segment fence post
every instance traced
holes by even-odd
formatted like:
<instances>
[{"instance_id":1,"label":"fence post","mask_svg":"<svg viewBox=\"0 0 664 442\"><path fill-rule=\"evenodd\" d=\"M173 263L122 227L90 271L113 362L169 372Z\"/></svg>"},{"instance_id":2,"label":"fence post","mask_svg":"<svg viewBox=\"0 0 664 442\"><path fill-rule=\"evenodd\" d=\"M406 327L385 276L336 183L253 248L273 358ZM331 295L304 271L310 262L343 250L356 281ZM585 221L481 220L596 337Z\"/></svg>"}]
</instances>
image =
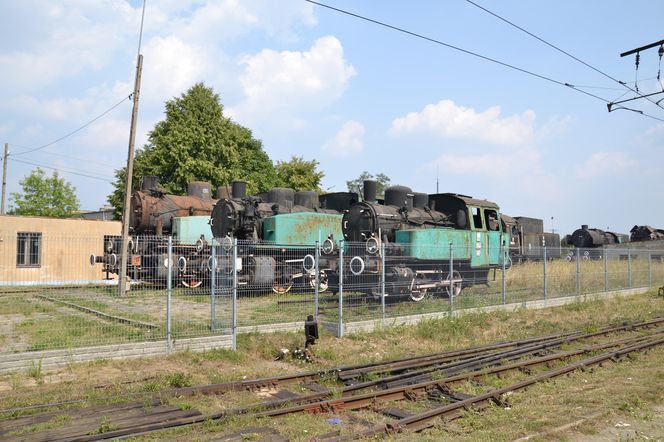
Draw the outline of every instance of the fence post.
<instances>
[{"instance_id":1,"label":"fence post","mask_svg":"<svg viewBox=\"0 0 664 442\"><path fill-rule=\"evenodd\" d=\"M500 247L501 265L502 276L501 279L501 284L502 304L505 305L506 303L506 274L505 276L506 269L506 265L505 252L504 248L503 239L501 239Z\"/></svg>"},{"instance_id":2,"label":"fence post","mask_svg":"<svg viewBox=\"0 0 664 442\"><path fill-rule=\"evenodd\" d=\"M450 312L454 312L454 295L453 274L453 267L454 263L453 256L453 243L449 243L449 287L450 311Z\"/></svg>"},{"instance_id":3,"label":"fence post","mask_svg":"<svg viewBox=\"0 0 664 442\"><path fill-rule=\"evenodd\" d=\"M343 263L344 265L343 256L344 242L345 241L341 240L339 250L339 268L338 275L339 279L338 306L338 337L342 338L344 334L343 327Z\"/></svg>"},{"instance_id":4,"label":"fence post","mask_svg":"<svg viewBox=\"0 0 664 442\"><path fill-rule=\"evenodd\" d=\"M651 288L652 286L652 266L651 268L652 262L652 257L650 249L648 252L648 287Z\"/></svg>"},{"instance_id":5,"label":"fence post","mask_svg":"<svg viewBox=\"0 0 664 442\"><path fill-rule=\"evenodd\" d=\"M608 292L609 288L608 277L608 256L609 250L605 248L604 253L604 280L605 292Z\"/></svg>"},{"instance_id":6,"label":"fence post","mask_svg":"<svg viewBox=\"0 0 664 442\"><path fill-rule=\"evenodd\" d=\"M381 290L381 327L385 326L384 325L385 317L385 295L386 297L385 288L385 245L381 242L380 250L381 256L381 274L380 278Z\"/></svg>"},{"instance_id":7,"label":"fence post","mask_svg":"<svg viewBox=\"0 0 664 442\"><path fill-rule=\"evenodd\" d=\"M544 286L543 287L544 293L543 293L545 302L548 298L548 285L547 264L547 251L546 247L543 247L543 282Z\"/></svg>"},{"instance_id":8,"label":"fence post","mask_svg":"<svg viewBox=\"0 0 664 442\"><path fill-rule=\"evenodd\" d=\"M171 321L171 309L172 287L172 272L173 268L172 263L173 259L172 248L172 236L169 235L168 240L168 260L167 283L167 294L166 317L166 332L167 348L169 352L172 348Z\"/></svg>"},{"instance_id":9,"label":"fence post","mask_svg":"<svg viewBox=\"0 0 664 442\"><path fill-rule=\"evenodd\" d=\"M237 238L234 238L232 248L232 300L231 305L232 349L237 351L237 281Z\"/></svg>"},{"instance_id":10,"label":"fence post","mask_svg":"<svg viewBox=\"0 0 664 442\"><path fill-rule=\"evenodd\" d=\"M319 289L320 279L319 272L320 246L320 242L317 240L315 244L315 253L314 257L315 261L315 277L314 300L314 317L317 321L318 318L319 302Z\"/></svg>"},{"instance_id":11,"label":"fence post","mask_svg":"<svg viewBox=\"0 0 664 442\"><path fill-rule=\"evenodd\" d=\"M581 292L581 288L580 273L581 272L580 265L580 249L576 247L576 292L577 296L580 296Z\"/></svg>"},{"instance_id":12,"label":"fence post","mask_svg":"<svg viewBox=\"0 0 664 442\"><path fill-rule=\"evenodd\" d=\"M210 269L211 273L210 292L210 300L211 304L210 317L210 329L215 332L216 326L216 270L217 264L216 241L213 237L211 248Z\"/></svg>"},{"instance_id":13,"label":"fence post","mask_svg":"<svg viewBox=\"0 0 664 442\"><path fill-rule=\"evenodd\" d=\"M632 289L632 275L631 256L631 250L629 249L627 250L628 254L627 256L628 260L628 288Z\"/></svg>"}]
</instances>

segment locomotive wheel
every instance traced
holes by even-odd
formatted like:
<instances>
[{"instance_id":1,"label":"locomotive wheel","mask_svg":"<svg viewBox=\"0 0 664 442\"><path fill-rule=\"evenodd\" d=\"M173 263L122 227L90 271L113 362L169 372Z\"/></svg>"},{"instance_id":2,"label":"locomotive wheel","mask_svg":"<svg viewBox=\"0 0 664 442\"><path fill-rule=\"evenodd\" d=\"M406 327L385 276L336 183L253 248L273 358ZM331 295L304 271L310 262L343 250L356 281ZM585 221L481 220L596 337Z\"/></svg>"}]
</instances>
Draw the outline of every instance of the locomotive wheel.
<instances>
[{"instance_id":1,"label":"locomotive wheel","mask_svg":"<svg viewBox=\"0 0 664 442\"><path fill-rule=\"evenodd\" d=\"M329 284L327 275L325 271L321 270L319 273L319 292L324 292L328 290ZM309 283L311 288L315 289L316 282L315 275L310 275Z\"/></svg>"},{"instance_id":2,"label":"locomotive wheel","mask_svg":"<svg viewBox=\"0 0 664 442\"><path fill-rule=\"evenodd\" d=\"M204 281L195 279L192 278L191 280L187 281L188 280L183 280L182 283L182 285L188 288L197 288L202 285L202 282Z\"/></svg>"},{"instance_id":3,"label":"locomotive wheel","mask_svg":"<svg viewBox=\"0 0 664 442\"><path fill-rule=\"evenodd\" d=\"M274 293L279 294L284 294L288 293L291 289L293 285L293 281L287 281L283 282L275 281L273 284L272 289Z\"/></svg>"},{"instance_id":4,"label":"locomotive wheel","mask_svg":"<svg viewBox=\"0 0 664 442\"><path fill-rule=\"evenodd\" d=\"M411 291L410 295L409 295L411 300L417 302L421 301L422 300L426 297L427 293L427 289L422 289L418 291L415 290Z\"/></svg>"},{"instance_id":5,"label":"locomotive wheel","mask_svg":"<svg viewBox=\"0 0 664 442\"><path fill-rule=\"evenodd\" d=\"M424 288L419 290L413 289L410 291L409 296L412 301L417 302L422 301L426 296L428 292L428 289ZM417 280L417 276L416 276L413 281L413 285ZM423 279L426 280L426 278Z\"/></svg>"},{"instance_id":6,"label":"locomotive wheel","mask_svg":"<svg viewBox=\"0 0 664 442\"><path fill-rule=\"evenodd\" d=\"M455 297L459 296L462 289L462 282L453 284L453 286L448 286L444 288L444 294L445 292L449 298L452 294ZM452 274L452 278L450 278L450 274L448 272L446 280L450 281L453 280L457 280L457 279L461 280L461 276L458 271L454 270Z\"/></svg>"}]
</instances>

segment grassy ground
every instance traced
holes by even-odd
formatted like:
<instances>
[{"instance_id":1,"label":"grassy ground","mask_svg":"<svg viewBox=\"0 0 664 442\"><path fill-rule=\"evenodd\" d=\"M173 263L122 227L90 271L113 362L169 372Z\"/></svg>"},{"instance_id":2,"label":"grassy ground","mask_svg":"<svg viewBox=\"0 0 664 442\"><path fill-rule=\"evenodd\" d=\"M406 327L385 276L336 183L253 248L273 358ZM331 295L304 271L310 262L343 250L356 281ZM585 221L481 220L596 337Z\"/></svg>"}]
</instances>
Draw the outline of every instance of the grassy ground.
<instances>
[{"instance_id":1,"label":"grassy ground","mask_svg":"<svg viewBox=\"0 0 664 442\"><path fill-rule=\"evenodd\" d=\"M166 357L146 360L124 361L101 360L87 364L74 364L57 372L45 373L38 364L27 372L0 378L0 409L63 400L85 400L87 404L105 400L125 400L137 393L153 392L165 388L243 379L345 364L352 364L455 349L497 341L578 329L593 329L599 324L624 320L644 319L664 315L664 300L653 293L604 301L580 302L562 307L543 310L522 310L512 313L473 314L454 319L425 321L415 326L399 327L339 339L324 334L314 349L318 361L314 364L292 361L273 361L280 348L292 348L303 343L301 333L250 334L238 336L239 351L217 350L204 353L179 353ZM543 433L590 415L594 416L572 428L540 437L536 440L620 440L621 434L635 434L652 438L664 434L664 370L664 347L617 364L610 363L590 371L580 372L509 395L511 408L492 407L483 413L467 412L463 419L414 435L397 435L395 440L513 440L528 434ZM360 420L378 421L382 420L368 411L352 415L340 415L342 426L336 426L327 421L332 415L297 415L275 420L252 421L242 418L145 436L140 440L211 440L231 431L248 426L272 427L291 440L310 440L312 436L340 428L345 432L361 427ZM215 397L167 399L182 408L197 408L205 412L247 404L258 399L248 392ZM423 404L409 403L398 406L413 411L420 410ZM509 378L486 380L487 385L509 382ZM66 425L65 419L56 420L49 425ZM475 386L468 385L459 388L471 392ZM247 436L246 440L260 440Z\"/></svg>"},{"instance_id":2,"label":"grassy ground","mask_svg":"<svg viewBox=\"0 0 664 442\"><path fill-rule=\"evenodd\" d=\"M35 289L18 293L0 293L0 353L76 347L148 340L164 339L166 318L166 291L159 288L136 288L123 297L117 296L112 287L98 288ZM653 261L649 272L647 261L636 259L630 262L617 260L568 262L563 260L548 262L546 266L546 288L548 298L647 286L651 277L654 284L664 282L664 262ZM172 332L175 339L211 334L211 318L214 312L216 328L228 328L231 317L231 302L228 296L218 296L213 307L208 287L196 289L175 288L172 295ZM314 296L309 287L302 286L287 294L239 292L237 317L238 326L246 326L301 321L314 312ZM490 272L488 285L466 286L452 304L446 296L428 293L424 300L417 302L391 297L386 298L385 317L392 317L499 304L503 302L502 288L503 276L500 270ZM544 298L544 262L528 262L513 267L505 272L506 303L520 302ZM359 292L351 286L344 291L344 317L346 321L380 319L382 312L380 302ZM43 299L40 295L88 307L107 314L154 324L156 329L148 329L111 321ZM328 291L320 294L319 303L321 320L334 322L338 320L338 297Z\"/></svg>"}]
</instances>

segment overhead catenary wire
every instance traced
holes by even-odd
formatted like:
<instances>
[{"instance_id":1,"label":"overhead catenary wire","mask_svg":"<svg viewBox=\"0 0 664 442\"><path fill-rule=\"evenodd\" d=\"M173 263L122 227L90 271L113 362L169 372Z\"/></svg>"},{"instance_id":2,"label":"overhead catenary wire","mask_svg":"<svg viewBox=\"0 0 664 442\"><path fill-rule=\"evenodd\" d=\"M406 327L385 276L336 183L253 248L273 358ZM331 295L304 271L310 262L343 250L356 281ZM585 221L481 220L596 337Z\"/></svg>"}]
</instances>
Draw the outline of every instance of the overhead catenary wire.
<instances>
[{"instance_id":1,"label":"overhead catenary wire","mask_svg":"<svg viewBox=\"0 0 664 442\"><path fill-rule=\"evenodd\" d=\"M609 105L610 101L602 97L583 90L576 87L571 83L560 81L542 74L499 60L442 41L434 38L430 37L393 25L348 11L343 9L338 8L313 0L303 0L306 2L346 15L365 21L402 33L467 54L498 65L559 85L564 86L575 91L603 102ZM655 120L664 122L664 119L646 113L642 111L634 110L644 116Z\"/></svg>"},{"instance_id":2,"label":"overhead catenary wire","mask_svg":"<svg viewBox=\"0 0 664 442\"><path fill-rule=\"evenodd\" d=\"M636 61L637 71L635 81L635 88L632 88L624 82L619 80L597 68L582 60L570 53L553 44L496 13L486 8L471 0L464 0L468 3L491 15L525 33L552 48L558 51L580 63L598 73L628 89L643 98L645 98L652 103L663 109L664 109L660 104L641 94L638 88L638 71L639 59L638 52Z\"/></svg>"}]
</instances>

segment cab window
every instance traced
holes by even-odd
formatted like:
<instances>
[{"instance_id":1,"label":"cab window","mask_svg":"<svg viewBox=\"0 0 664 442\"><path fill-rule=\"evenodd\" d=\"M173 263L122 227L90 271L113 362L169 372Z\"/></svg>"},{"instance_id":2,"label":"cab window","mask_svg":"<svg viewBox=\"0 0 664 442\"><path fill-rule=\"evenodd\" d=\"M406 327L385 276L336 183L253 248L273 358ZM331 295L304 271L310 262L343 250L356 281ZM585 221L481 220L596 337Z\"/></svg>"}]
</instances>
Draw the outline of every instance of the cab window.
<instances>
[{"instance_id":1,"label":"cab window","mask_svg":"<svg viewBox=\"0 0 664 442\"><path fill-rule=\"evenodd\" d=\"M498 215L496 211L491 209L484 209L485 220L485 224L489 231L500 231L500 224L498 220Z\"/></svg>"},{"instance_id":2,"label":"cab window","mask_svg":"<svg viewBox=\"0 0 664 442\"><path fill-rule=\"evenodd\" d=\"M482 219L481 212L480 208L476 207L470 207L471 215L471 216L473 220L473 225L475 229L479 230L483 229Z\"/></svg>"}]
</instances>

